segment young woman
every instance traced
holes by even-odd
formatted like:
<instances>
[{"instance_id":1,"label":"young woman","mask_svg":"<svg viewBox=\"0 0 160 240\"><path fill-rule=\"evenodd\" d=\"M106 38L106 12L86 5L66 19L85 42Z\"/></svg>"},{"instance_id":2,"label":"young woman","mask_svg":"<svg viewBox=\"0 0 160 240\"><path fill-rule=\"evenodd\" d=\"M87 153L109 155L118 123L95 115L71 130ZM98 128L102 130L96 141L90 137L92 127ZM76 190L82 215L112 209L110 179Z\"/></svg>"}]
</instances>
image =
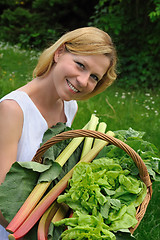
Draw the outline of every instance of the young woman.
<instances>
[{"instance_id":1,"label":"young woman","mask_svg":"<svg viewBox=\"0 0 160 240\"><path fill-rule=\"evenodd\" d=\"M40 57L37 65L33 73L34 77L32 81L20 88L3 97L0 101L0 184L4 181L5 177L11 166L16 161L31 161L36 152L39 147L46 130L60 122L66 123L70 127L77 111L77 100L82 100L87 99L104 91L116 78L115 68L116 64L116 52L111 39L108 34L101 30L94 27L84 27L67 33L60 38L57 42L43 52ZM6 230L1 227L0 234L3 240L8 239ZM3 227L7 227L7 222L0 213L0 223Z\"/></svg>"}]
</instances>

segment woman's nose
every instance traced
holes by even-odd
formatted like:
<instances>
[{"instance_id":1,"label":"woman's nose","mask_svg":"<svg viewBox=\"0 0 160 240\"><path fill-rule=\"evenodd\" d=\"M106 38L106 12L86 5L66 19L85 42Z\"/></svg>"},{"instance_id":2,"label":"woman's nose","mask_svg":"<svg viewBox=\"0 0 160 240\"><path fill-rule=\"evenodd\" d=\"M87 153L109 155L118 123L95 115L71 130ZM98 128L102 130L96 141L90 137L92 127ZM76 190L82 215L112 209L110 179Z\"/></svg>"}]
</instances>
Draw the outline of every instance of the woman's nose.
<instances>
[{"instance_id":1,"label":"woman's nose","mask_svg":"<svg viewBox=\"0 0 160 240\"><path fill-rule=\"evenodd\" d=\"M77 81L80 87L87 87L90 75L89 77L89 74L85 73L81 73L78 77L77 75Z\"/></svg>"}]
</instances>

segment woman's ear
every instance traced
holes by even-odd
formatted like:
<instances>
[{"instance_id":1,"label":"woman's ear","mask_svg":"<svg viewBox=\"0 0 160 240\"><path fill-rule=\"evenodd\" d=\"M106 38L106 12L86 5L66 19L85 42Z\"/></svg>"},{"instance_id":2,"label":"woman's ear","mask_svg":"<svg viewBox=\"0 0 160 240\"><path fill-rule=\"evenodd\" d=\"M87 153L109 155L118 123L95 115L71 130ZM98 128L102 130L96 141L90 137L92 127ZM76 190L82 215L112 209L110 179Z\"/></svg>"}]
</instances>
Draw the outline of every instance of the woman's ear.
<instances>
[{"instance_id":1,"label":"woman's ear","mask_svg":"<svg viewBox=\"0 0 160 240\"><path fill-rule=\"evenodd\" d=\"M60 56L62 56L62 55L65 51L65 45L64 44L61 46L55 51L54 56L54 61L57 63Z\"/></svg>"}]
</instances>

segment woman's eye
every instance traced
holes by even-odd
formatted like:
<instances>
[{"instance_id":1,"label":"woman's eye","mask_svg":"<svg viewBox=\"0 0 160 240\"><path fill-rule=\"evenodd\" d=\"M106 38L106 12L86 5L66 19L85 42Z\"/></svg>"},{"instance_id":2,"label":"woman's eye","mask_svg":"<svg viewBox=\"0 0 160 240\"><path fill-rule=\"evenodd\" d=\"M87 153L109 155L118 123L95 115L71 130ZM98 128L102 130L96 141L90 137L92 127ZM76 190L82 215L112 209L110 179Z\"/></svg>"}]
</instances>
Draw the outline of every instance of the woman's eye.
<instances>
[{"instance_id":1,"label":"woman's eye","mask_svg":"<svg viewBox=\"0 0 160 240\"><path fill-rule=\"evenodd\" d=\"M78 62L75 63L80 67L80 68L85 69L85 67L82 63Z\"/></svg>"},{"instance_id":2,"label":"woman's eye","mask_svg":"<svg viewBox=\"0 0 160 240\"><path fill-rule=\"evenodd\" d=\"M96 75L92 74L91 76L97 83L99 80L99 79Z\"/></svg>"}]
</instances>

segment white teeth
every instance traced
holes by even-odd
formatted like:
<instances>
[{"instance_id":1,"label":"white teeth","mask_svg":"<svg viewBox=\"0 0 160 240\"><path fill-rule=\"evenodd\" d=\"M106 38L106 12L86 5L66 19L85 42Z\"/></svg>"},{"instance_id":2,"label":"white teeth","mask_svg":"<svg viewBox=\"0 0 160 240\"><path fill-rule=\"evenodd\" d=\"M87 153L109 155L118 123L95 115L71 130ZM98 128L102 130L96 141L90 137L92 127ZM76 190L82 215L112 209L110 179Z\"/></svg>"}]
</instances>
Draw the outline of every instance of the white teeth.
<instances>
[{"instance_id":1,"label":"white teeth","mask_svg":"<svg viewBox=\"0 0 160 240\"><path fill-rule=\"evenodd\" d=\"M73 91L77 93L78 91L67 79L67 82L69 86Z\"/></svg>"}]
</instances>

